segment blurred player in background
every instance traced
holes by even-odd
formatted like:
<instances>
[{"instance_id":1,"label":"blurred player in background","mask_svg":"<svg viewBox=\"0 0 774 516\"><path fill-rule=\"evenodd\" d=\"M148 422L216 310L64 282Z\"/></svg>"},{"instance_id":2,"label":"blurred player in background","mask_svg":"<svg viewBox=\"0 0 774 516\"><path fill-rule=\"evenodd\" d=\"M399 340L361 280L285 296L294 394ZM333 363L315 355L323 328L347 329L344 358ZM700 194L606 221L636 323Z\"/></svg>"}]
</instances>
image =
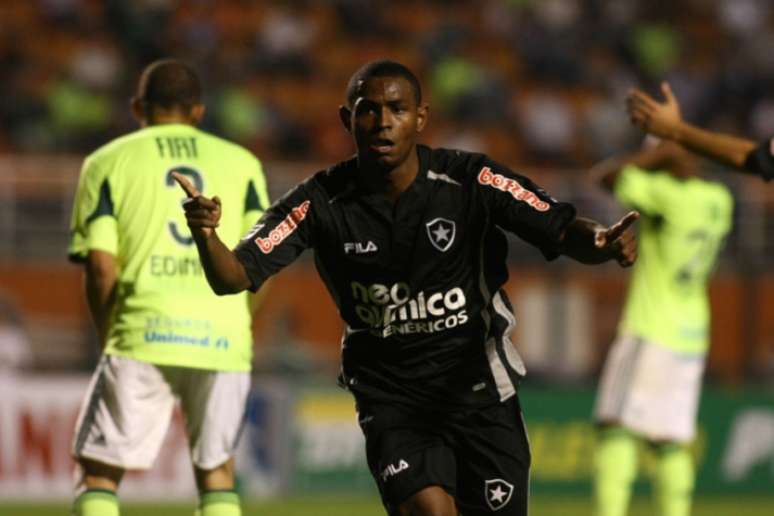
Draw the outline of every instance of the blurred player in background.
<instances>
[{"instance_id":1,"label":"blurred player in background","mask_svg":"<svg viewBox=\"0 0 774 516\"><path fill-rule=\"evenodd\" d=\"M181 401L203 516L239 516L239 499L234 490L234 463L232 455L240 431L249 387L252 349L251 321L247 295L217 299L206 283L186 221L175 206L182 200L172 172L182 174L203 190L217 192L233 208L220 221L219 231L225 241L234 245L268 204L265 181L259 161L248 150L196 129L204 114L199 77L189 66L174 60L162 60L149 65L142 73L131 109L142 129L111 142L85 158L74 205L70 259L84 264L88 305L104 350L81 409L75 432L73 454L79 465L74 513L80 516L111 516L120 513L116 492L125 469L150 469L164 438L177 397Z\"/></svg>"},{"instance_id":2,"label":"blurred player in background","mask_svg":"<svg viewBox=\"0 0 774 516\"><path fill-rule=\"evenodd\" d=\"M33 361L33 357L28 339L22 323L20 312L11 299L4 297L0 291L0 382L3 378L12 376L18 371L30 366Z\"/></svg>"},{"instance_id":3,"label":"blurred player in background","mask_svg":"<svg viewBox=\"0 0 774 516\"><path fill-rule=\"evenodd\" d=\"M639 259L633 270L627 298L617 337L608 355L602 374L594 416L601 429L595 459L595 516L622 516L626 513L637 470L637 450L639 441L649 442L657 457L653 486L661 516L689 516L695 468L688 447L694 437L702 377L709 343L710 319L708 281L724 239L732 225L733 199L725 186L696 177L696 158L677 144L664 142L631 155L607 160L593 169L594 176L625 207L638 210L642 215L639 233Z\"/></svg>"},{"instance_id":4,"label":"blurred player in background","mask_svg":"<svg viewBox=\"0 0 774 516\"><path fill-rule=\"evenodd\" d=\"M627 107L631 119L634 124L653 135L679 143L688 149L709 158L742 171L758 175L767 181L774 179L774 138L758 143L751 140L705 130L685 122L682 118L679 104L668 83L662 83L661 88L665 100L660 102L639 89L632 91L627 100Z\"/></svg>"},{"instance_id":5,"label":"blurred player in background","mask_svg":"<svg viewBox=\"0 0 774 516\"><path fill-rule=\"evenodd\" d=\"M421 516L489 515L517 516L526 515L530 454L516 389L525 367L508 337L515 322L503 286L507 278L505 229L539 248L549 260L565 254L585 263L600 263L613 259L625 266L635 261L636 248L629 225L638 217L634 212L610 228L576 217L574 206L558 202L529 180L481 154L431 148L416 144L429 116L416 76L403 65L391 61L376 61L361 68L350 80L339 117L356 142L357 154L298 185L268 210L254 230L232 253L215 232L221 213L221 201L204 197L185 177L176 176L192 200L184 206L208 278L214 290L222 294L258 289L266 279L294 261L307 248L314 249L316 266L347 325L343 341L341 382L356 396L360 426L365 434L367 460L389 515ZM225 213L236 207L225 203Z\"/></svg>"}]
</instances>

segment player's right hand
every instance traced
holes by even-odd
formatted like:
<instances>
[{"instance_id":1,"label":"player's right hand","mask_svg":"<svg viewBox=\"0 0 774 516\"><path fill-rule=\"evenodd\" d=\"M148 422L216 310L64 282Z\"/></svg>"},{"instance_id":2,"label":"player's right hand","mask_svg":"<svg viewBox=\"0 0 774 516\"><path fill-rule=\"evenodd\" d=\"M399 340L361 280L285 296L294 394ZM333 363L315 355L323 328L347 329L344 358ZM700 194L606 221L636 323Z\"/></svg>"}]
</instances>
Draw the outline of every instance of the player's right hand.
<instances>
[{"instance_id":1,"label":"player's right hand","mask_svg":"<svg viewBox=\"0 0 774 516\"><path fill-rule=\"evenodd\" d=\"M616 260L623 267L628 267L634 264L637 258L637 243L633 229L631 228L632 224L640 218L640 214L636 211L630 211L621 219L616 223L606 228L599 228L595 234L594 243L597 248L608 252L611 258Z\"/></svg>"},{"instance_id":2,"label":"player's right hand","mask_svg":"<svg viewBox=\"0 0 774 516\"><path fill-rule=\"evenodd\" d=\"M682 122L682 118L679 104L667 82L662 82L661 89L665 100L660 102L641 90L637 89L632 90L627 97L626 105L629 116L633 124L647 132L663 138L672 139L677 128Z\"/></svg>"},{"instance_id":3,"label":"player's right hand","mask_svg":"<svg viewBox=\"0 0 774 516\"><path fill-rule=\"evenodd\" d=\"M210 199L202 195L192 183L183 174L176 172L172 172L172 176L186 193L187 198L183 203L183 208L185 212L187 223L194 236L208 237L214 232L214 228L218 227L221 214L221 200L216 196Z\"/></svg>"}]
</instances>

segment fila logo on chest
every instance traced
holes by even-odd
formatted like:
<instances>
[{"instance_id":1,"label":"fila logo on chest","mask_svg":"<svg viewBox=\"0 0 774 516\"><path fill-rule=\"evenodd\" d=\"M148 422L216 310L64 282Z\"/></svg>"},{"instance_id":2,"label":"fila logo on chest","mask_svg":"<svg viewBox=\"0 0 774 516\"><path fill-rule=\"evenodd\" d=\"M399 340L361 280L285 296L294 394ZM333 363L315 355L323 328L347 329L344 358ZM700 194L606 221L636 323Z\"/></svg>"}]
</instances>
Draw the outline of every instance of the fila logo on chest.
<instances>
[{"instance_id":1,"label":"fila logo on chest","mask_svg":"<svg viewBox=\"0 0 774 516\"><path fill-rule=\"evenodd\" d=\"M344 250L345 254L366 254L376 252L378 251L378 248L374 242L369 240L367 243L357 242L344 242Z\"/></svg>"}]
</instances>

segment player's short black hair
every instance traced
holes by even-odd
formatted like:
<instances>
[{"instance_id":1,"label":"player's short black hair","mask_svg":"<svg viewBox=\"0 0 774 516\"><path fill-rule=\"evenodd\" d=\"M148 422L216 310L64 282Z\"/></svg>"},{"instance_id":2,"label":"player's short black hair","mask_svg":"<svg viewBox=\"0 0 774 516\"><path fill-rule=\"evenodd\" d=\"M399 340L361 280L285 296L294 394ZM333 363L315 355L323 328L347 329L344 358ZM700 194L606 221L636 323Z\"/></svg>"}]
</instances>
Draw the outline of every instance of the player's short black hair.
<instances>
[{"instance_id":1,"label":"player's short black hair","mask_svg":"<svg viewBox=\"0 0 774 516\"><path fill-rule=\"evenodd\" d=\"M421 104L422 96L420 82L416 76L409 68L402 64L391 60L376 60L368 63L364 65L353 74L348 83L346 91L347 106L351 107L358 96L358 90L361 84L374 77L401 77L408 81L412 87L417 105Z\"/></svg>"},{"instance_id":2,"label":"player's short black hair","mask_svg":"<svg viewBox=\"0 0 774 516\"><path fill-rule=\"evenodd\" d=\"M162 59L149 64L143 71L140 77L136 94L136 98L145 104L146 109L157 106L167 109L178 108L189 110L195 105L201 103L201 85L199 77L192 67L181 61L174 59Z\"/></svg>"}]
</instances>

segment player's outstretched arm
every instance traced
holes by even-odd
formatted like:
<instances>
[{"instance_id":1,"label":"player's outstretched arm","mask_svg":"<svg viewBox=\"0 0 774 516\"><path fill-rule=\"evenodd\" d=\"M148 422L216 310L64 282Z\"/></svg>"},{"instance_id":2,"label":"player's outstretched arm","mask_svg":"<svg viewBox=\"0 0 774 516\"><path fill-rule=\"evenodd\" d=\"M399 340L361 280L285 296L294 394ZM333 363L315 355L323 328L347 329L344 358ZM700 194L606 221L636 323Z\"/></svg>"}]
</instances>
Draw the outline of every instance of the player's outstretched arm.
<instances>
[{"instance_id":1,"label":"player's outstretched arm","mask_svg":"<svg viewBox=\"0 0 774 516\"><path fill-rule=\"evenodd\" d=\"M243 291L250 287L251 283L243 266L232 251L228 249L218 236L215 229L218 225L221 214L221 204L218 197L208 198L204 197L184 175L174 172L173 176L189 197L183 204L188 225L191 230L207 280L214 292L219 295L231 294Z\"/></svg>"},{"instance_id":2,"label":"player's outstretched arm","mask_svg":"<svg viewBox=\"0 0 774 516\"><path fill-rule=\"evenodd\" d=\"M748 156L758 146L755 142L746 139L705 130L684 121L681 115L679 104L668 83L665 82L660 86L665 99L659 102L641 90L634 89L627 98L627 109L632 123L646 131L657 136L674 141L694 152L719 162L743 170Z\"/></svg>"},{"instance_id":3,"label":"player's outstretched arm","mask_svg":"<svg viewBox=\"0 0 774 516\"><path fill-rule=\"evenodd\" d=\"M639 217L639 212L631 211L616 223L608 227L590 219L582 218L577 218L568 226L563 238L564 254L582 263L591 264L596 264L615 259L622 267L630 266L636 261L637 255L636 239L631 226Z\"/></svg>"}]
</instances>

